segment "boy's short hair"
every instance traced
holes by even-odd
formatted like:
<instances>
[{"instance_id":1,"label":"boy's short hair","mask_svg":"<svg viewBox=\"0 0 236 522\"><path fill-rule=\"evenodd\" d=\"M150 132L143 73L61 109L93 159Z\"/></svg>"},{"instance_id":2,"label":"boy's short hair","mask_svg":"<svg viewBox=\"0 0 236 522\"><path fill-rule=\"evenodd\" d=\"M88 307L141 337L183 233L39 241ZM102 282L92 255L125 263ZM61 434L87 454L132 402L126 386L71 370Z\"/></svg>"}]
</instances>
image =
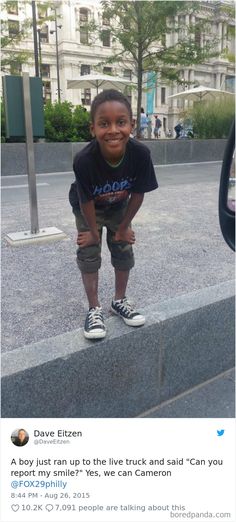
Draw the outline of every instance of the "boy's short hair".
<instances>
[{"instance_id":1,"label":"boy's short hair","mask_svg":"<svg viewBox=\"0 0 236 522\"><path fill-rule=\"evenodd\" d=\"M109 89L101 92L95 97L91 105L91 110L90 114L92 122L94 122L96 112L98 107L103 103L110 101L116 101L125 105L129 113L131 121L133 119L132 110L129 100L124 96L121 92L114 89Z\"/></svg>"}]
</instances>

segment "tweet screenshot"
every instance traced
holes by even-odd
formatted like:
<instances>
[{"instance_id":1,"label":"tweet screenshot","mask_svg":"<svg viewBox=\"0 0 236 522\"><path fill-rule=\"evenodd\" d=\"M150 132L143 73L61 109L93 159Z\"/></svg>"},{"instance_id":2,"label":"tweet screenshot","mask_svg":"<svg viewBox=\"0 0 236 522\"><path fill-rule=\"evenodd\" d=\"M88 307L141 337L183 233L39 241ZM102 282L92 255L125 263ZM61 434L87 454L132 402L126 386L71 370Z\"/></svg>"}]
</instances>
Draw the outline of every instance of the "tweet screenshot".
<instances>
[{"instance_id":1,"label":"tweet screenshot","mask_svg":"<svg viewBox=\"0 0 236 522\"><path fill-rule=\"evenodd\" d=\"M235 424L233 419L136 419L1 419L1 522L71 522L77 521L84 522L157 522L190 520L235 521Z\"/></svg>"}]
</instances>

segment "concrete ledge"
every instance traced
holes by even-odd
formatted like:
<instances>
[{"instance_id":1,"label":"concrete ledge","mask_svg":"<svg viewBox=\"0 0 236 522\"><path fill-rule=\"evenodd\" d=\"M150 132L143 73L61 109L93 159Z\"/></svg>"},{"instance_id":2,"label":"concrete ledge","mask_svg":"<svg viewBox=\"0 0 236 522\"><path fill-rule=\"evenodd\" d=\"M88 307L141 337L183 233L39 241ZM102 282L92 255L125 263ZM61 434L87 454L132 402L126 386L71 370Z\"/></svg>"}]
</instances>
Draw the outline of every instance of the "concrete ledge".
<instances>
[{"instance_id":1,"label":"concrete ledge","mask_svg":"<svg viewBox=\"0 0 236 522\"><path fill-rule=\"evenodd\" d=\"M139 418L177 418L181 417L188 418L235 418L235 369L233 368L206 381L162 403L156 407L149 410L141 414Z\"/></svg>"},{"instance_id":2,"label":"concrete ledge","mask_svg":"<svg viewBox=\"0 0 236 522\"><path fill-rule=\"evenodd\" d=\"M132 329L128 327L116 317L107 320L108 334L106 338L100 341L91 342L85 339L81 329L20 348L2 355L2 417L133 417L231 368L234 364L234 282L230 281L163 302L154 304L142 311L147 315L147 322L143 327Z\"/></svg>"},{"instance_id":3,"label":"concrete ledge","mask_svg":"<svg viewBox=\"0 0 236 522\"><path fill-rule=\"evenodd\" d=\"M144 140L145 145L150 149L153 162L155 165L159 165L207 161L221 161L227 140L223 139L192 140L159 139L161 140ZM35 161L35 173L65 172L72 171L72 167L74 155L86 145L86 142L74 143L34 143ZM3 143L1 146L1 155L2 159L1 172L2 176L27 174L27 170L26 147L25 143Z\"/></svg>"}]
</instances>

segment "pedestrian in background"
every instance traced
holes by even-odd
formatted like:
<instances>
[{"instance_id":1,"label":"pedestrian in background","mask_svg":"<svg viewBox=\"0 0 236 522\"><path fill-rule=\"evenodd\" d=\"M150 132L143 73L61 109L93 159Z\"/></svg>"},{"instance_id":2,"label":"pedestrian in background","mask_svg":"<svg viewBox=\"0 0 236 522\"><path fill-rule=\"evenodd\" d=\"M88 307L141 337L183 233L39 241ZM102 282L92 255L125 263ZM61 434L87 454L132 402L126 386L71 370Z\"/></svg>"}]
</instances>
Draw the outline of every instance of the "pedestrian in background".
<instances>
[{"instance_id":1,"label":"pedestrian in background","mask_svg":"<svg viewBox=\"0 0 236 522\"><path fill-rule=\"evenodd\" d=\"M140 123L140 133L142 138L146 138L147 129L148 127L148 119L146 114L143 108L141 108Z\"/></svg>"},{"instance_id":2,"label":"pedestrian in background","mask_svg":"<svg viewBox=\"0 0 236 522\"><path fill-rule=\"evenodd\" d=\"M152 137L152 122L151 115L150 117L147 113L147 131L148 139L150 140Z\"/></svg>"},{"instance_id":3,"label":"pedestrian in background","mask_svg":"<svg viewBox=\"0 0 236 522\"><path fill-rule=\"evenodd\" d=\"M174 129L176 133L175 139L178 139L180 136L181 132L183 128L183 127L180 122L174 127Z\"/></svg>"},{"instance_id":4,"label":"pedestrian in background","mask_svg":"<svg viewBox=\"0 0 236 522\"><path fill-rule=\"evenodd\" d=\"M161 120L159 119L158 115L155 115L155 119L154 136L157 140L158 139L160 135L160 131L162 124Z\"/></svg>"}]
</instances>

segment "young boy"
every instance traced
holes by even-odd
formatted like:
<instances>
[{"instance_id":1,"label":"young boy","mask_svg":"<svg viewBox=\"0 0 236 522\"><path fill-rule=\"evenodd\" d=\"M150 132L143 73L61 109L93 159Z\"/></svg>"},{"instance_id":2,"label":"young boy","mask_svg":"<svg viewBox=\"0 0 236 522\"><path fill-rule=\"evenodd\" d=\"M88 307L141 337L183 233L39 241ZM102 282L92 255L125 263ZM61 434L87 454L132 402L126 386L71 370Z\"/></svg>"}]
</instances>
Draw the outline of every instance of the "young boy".
<instances>
[{"instance_id":1,"label":"young boy","mask_svg":"<svg viewBox=\"0 0 236 522\"><path fill-rule=\"evenodd\" d=\"M89 309L85 322L84 333L85 337L89 339L103 338L106 334L102 310L98 297L98 271L101 265L101 242L102 228L107 227L107 244L111 254L111 262L115 271L115 295L111 305L111 311L119 316L130 326L140 326L144 324L145 318L132 308L126 297L126 290L130 270L134 265L134 259L132 246L135 242L135 234L131 226L131 222L142 204L145 192L153 190L158 187L149 149L137 141L130 138L132 127L132 112L130 104L124 95L115 90L106 90L97 95L93 101L91 108L91 132L94 138L82 151L76 154L73 165L76 180L71 186L69 197L76 219L78 238L77 262L80 269L85 290L88 299Z\"/></svg>"}]
</instances>

